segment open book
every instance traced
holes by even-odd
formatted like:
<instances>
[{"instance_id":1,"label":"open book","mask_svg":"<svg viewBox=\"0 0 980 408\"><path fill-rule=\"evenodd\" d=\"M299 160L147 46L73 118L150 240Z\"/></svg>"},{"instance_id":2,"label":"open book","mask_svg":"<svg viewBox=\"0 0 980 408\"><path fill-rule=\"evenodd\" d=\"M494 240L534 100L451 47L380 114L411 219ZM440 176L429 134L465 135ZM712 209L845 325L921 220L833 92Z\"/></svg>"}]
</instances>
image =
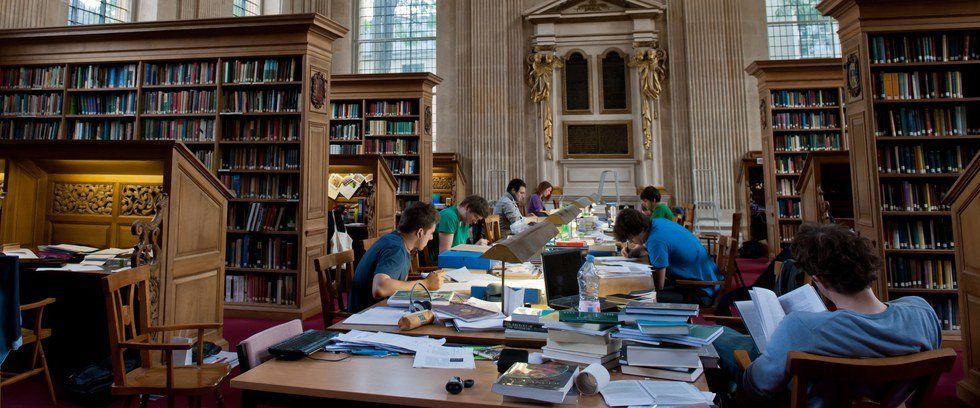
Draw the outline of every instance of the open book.
<instances>
[{"instance_id":1,"label":"open book","mask_svg":"<svg viewBox=\"0 0 980 408\"><path fill-rule=\"evenodd\" d=\"M773 291L762 288L754 288L749 291L751 300L734 302L756 344L760 352L765 352L766 345L778 326L787 314L797 311L803 311L816 312L827 311L826 307L812 286L804 285L784 295L777 297Z\"/></svg>"}]
</instances>

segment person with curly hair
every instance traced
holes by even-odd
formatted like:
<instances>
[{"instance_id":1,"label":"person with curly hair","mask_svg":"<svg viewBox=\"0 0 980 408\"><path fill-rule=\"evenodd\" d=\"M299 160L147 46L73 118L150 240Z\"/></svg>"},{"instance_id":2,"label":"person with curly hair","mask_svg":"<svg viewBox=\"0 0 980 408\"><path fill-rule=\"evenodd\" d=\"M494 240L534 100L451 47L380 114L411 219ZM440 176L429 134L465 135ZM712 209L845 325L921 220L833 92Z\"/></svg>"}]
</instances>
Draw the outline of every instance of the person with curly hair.
<instances>
[{"instance_id":1,"label":"person with curly hair","mask_svg":"<svg viewBox=\"0 0 980 408\"><path fill-rule=\"evenodd\" d=\"M791 248L797 266L812 277L812 284L837 310L817 312L798 311L788 314L779 325L768 342L764 353L759 354L750 337L727 330L714 344L721 358L721 364L749 396L761 399L772 399L786 391L791 379L787 371L787 354L791 351L800 351L825 356L851 358L875 358L907 355L939 348L941 341L940 323L933 308L921 297L907 296L887 302L881 302L870 288L881 268L881 261L869 241L838 224L807 224L802 226L795 236ZM815 384L809 389L808 400L810 406L839 406L833 384ZM733 353L737 348L749 350L750 356L758 356L744 373L734 360Z\"/></svg>"}]
</instances>

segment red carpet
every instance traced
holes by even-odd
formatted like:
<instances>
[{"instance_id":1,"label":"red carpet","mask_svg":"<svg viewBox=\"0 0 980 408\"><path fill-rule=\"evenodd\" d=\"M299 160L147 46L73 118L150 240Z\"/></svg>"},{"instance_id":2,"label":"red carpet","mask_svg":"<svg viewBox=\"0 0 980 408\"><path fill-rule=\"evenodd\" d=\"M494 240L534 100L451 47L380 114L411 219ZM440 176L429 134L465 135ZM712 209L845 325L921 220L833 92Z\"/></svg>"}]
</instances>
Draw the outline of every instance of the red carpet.
<instances>
[{"instance_id":1,"label":"red carpet","mask_svg":"<svg viewBox=\"0 0 980 408\"><path fill-rule=\"evenodd\" d=\"M50 407L47 393L42 381L32 379L12 386L3 388L1 401L5 407ZM955 395L955 384L964 377L962 352L960 352L952 371L942 376L933 395L926 402L927 407L966 407ZM224 336L233 347L252 334L277 324L279 322L255 319L226 318ZM746 283L750 284L755 281L764 270L768 261L764 258L758 259L738 259L737 261ZM230 387L227 381L221 387L227 407L241 407L241 392ZM322 318L318 315L304 321L304 328L322 329ZM59 399L59 407L78 407L80 406L64 399ZM161 408L166 406L166 402L161 399L150 403L150 407ZM214 406L214 399L205 399L204 406ZM186 400L178 400L177 406L186 407ZM116 401L111 407L122 407L122 401ZM229 378L235 377L239 373L236 367Z\"/></svg>"}]
</instances>

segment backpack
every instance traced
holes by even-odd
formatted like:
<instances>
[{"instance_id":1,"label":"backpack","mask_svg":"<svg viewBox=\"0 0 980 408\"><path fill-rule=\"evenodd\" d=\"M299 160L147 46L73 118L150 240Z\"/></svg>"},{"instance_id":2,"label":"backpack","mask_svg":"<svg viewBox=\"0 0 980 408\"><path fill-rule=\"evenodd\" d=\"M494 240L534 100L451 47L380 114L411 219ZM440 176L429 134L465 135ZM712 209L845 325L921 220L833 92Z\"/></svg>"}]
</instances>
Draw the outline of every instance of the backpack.
<instances>
[{"instance_id":1,"label":"backpack","mask_svg":"<svg viewBox=\"0 0 980 408\"><path fill-rule=\"evenodd\" d=\"M79 370L69 374L65 381L64 392L69 399L82 405L99 406L104 406L110 403L112 399L110 388L113 382L113 376L111 360L107 358L99 362L90 364ZM127 373L139 366L140 360L135 357L125 357L124 363Z\"/></svg>"}]
</instances>

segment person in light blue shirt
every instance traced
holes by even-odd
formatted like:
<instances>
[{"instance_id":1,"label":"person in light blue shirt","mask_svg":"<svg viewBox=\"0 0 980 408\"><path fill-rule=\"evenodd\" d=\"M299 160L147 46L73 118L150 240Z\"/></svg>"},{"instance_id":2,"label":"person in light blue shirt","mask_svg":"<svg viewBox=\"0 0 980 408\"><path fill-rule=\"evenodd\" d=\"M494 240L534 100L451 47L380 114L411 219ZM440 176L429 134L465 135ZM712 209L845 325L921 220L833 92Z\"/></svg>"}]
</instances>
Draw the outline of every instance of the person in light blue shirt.
<instances>
[{"instance_id":1,"label":"person in light blue shirt","mask_svg":"<svg viewBox=\"0 0 980 408\"><path fill-rule=\"evenodd\" d=\"M658 300L665 302L680 302L684 297L674 289L665 289L666 278L702 281L719 281L723 279L717 267L705 248L691 232L675 222L662 218L651 219L635 209L625 209L618 214L614 228L614 233L619 241L628 241L640 245L645 245L650 263L654 270L655 284L658 291ZM709 304L717 287L703 287L700 302Z\"/></svg>"},{"instance_id":2,"label":"person in light blue shirt","mask_svg":"<svg viewBox=\"0 0 980 408\"><path fill-rule=\"evenodd\" d=\"M714 344L721 358L721 364L749 396L761 399L774 399L786 392L791 379L787 371L787 354L791 351L801 351L825 356L851 358L875 358L907 355L939 348L941 343L941 329L936 313L926 301L913 295L885 303L877 299L871 288L882 264L868 240L837 224L805 224L797 233L791 248L797 266L812 276L813 283L821 294L835 306L837 310L821 312L792 312L784 318L767 344L765 352L760 356L749 336L726 331ZM808 392L808 406L839 406L834 383L817 383L810 386ZM755 359L744 373L733 359L734 349L747 349ZM875 389L865 388L866 395L874 395Z\"/></svg>"}]
</instances>

